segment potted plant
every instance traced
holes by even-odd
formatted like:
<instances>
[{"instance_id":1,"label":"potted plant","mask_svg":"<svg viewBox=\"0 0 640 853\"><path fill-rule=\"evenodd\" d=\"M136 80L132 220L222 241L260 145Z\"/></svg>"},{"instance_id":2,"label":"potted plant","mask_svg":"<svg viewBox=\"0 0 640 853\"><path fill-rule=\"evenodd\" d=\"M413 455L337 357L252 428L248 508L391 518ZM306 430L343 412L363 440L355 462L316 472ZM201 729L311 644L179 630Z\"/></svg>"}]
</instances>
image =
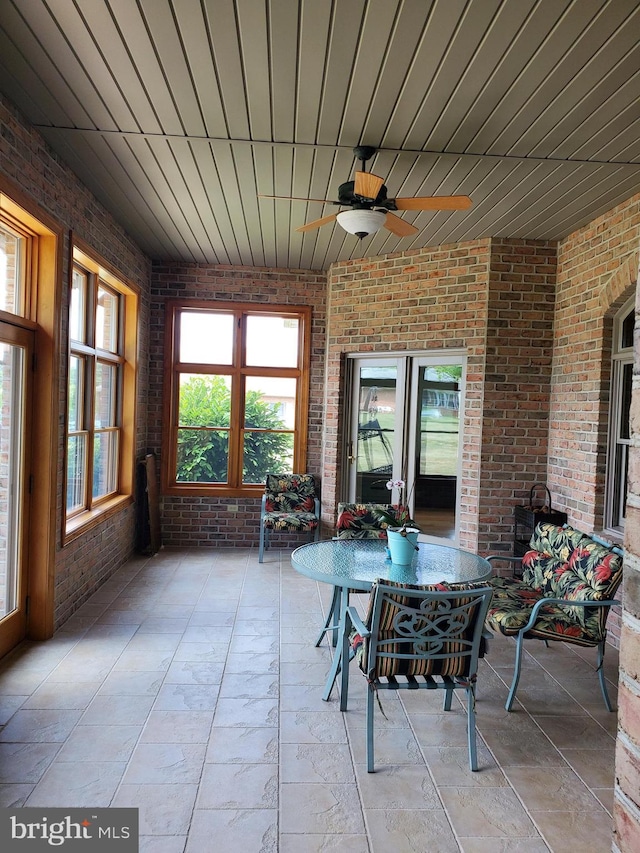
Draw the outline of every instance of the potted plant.
<instances>
[{"instance_id":1,"label":"potted plant","mask_svg":"<svg viewBox=\"0 0 640 853\"><path fill-rule=\"evenodd\" d=\"M418 549L418 536L421 531L419 525L411 516L408 504L404 499L405 480L389 480L385 485L390 491L396 488L400 491L399 503L392 506L390 510L378 508L373 511L387 532L388 548L392 562L401 565L408 565Z\"/></svg>"}]
</instances>

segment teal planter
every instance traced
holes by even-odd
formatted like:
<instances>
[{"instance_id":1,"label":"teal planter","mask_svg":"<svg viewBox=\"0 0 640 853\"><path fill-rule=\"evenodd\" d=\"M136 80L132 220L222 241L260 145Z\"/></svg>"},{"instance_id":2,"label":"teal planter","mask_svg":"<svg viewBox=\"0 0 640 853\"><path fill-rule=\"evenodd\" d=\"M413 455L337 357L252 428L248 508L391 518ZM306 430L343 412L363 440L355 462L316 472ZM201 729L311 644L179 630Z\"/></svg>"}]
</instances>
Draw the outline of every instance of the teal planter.
<instances>
[{"instance_id":1,"label":"teal planter","mask_svg":"<svg viewBox=\"0 0 640 853\"><path fill-rule=\"evenodd\" d=\"M398 565L410 565L417 552L418 531L412 532L406 532L406 535L402 535L397 531L387 528L387 546L392 563Z\"/></svg>"}]
</instances>

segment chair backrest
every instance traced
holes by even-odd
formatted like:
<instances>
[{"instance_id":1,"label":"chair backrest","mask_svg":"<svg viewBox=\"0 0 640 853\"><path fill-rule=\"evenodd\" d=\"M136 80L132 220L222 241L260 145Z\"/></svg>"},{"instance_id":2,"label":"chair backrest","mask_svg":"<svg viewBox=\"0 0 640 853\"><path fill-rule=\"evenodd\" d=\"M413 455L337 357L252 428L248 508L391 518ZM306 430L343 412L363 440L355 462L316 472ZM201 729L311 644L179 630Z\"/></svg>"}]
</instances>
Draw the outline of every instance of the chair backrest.
<instances>
[{"instance_id":1,"label":"chair backrest","mask_svg":"<svg viewBox=\"0 0 640 853\"><path fill-rule=\"evenodd\" d=\"M448 675L454 677L473 677L476 672L484 622L492 595L492 588L483 584L461 584L451 588L444 584L423 586L377 581L372 588L367 623L372 635L363 644L360 666L370 679L388 676Z\"/></svg>"},{"instance_id":2,"label":"chair backrest","mask_svg":"<svg viewBox=\"0 0 640 853\"><path fill-rule=\"evenodd\" d=\"M336 539L386 539L386 531L381 525L380 519L376 517L373 511L378 508L389 512L393 508L386 504L364 503L349 503L339 502L336 526Z\"/></svg>"},{"instance_id":3,"label":"chair backrest","mask_svg":"<svg viewBox=\"0 0 640 853\"><path fill-rule=\"evenodd\" d=\"M601 601L613 599L622 580L623 564L623 554L619 548L608 546L567 525L562 527L549 523L541 523L536 526L530 542L530 550L522 557L523 571L523 581L538 590L547 597ZM583 626L595 616L606 621L606 609L576 607L565 609Z\"/></svg>"},{"instance_id":4,"label":"chair backrest","mask_svg":"<svg viewBox=\"0 0 640 853\"><path fill-rule=\"evenodd\" d=\"M286 474L267 474L265 490L265 508L267 512L314 512L316 493L315 481L313 475L307 474L284 473Z\"/></svg>"}]
</instances>

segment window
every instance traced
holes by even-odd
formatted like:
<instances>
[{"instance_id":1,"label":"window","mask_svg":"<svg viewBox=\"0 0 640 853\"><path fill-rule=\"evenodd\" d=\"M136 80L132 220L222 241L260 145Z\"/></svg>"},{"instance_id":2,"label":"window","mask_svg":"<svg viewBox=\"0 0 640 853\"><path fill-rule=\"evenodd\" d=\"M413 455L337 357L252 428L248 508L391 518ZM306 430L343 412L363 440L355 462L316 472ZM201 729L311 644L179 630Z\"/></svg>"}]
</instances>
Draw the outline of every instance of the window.
<instances>
[{"instance_id":1,"label":"window","mask_svg":"<svg viewBox=\"0 0 640 853\"><path fill-rule=\"evenodd\" d=\"M133 496L133 476L136 330L137 326L137 294L92 256L76 247L74 251L69 309L69 339L67 445L66 478L66 534L74 534Z\"/></svg>"},{"instance_id":2,"label":"window","mask_svg":"<svg viewBox=\"0 0 640 853\"><path fill-rule=\"evenodd\" d=\"M306 469L307 409L308 405L311 308L304 307L273 306L263 307L231 303L191 302L169 302L167 306L167 386L165 396L169 406L165 420L165 461L163 469L163 489L170 494L219 494L237 496L261 493L268 472L299 471Z\"/></svg>"},{"instance_id":3,"label":"window","mask_svg":"<svg viewBox=\"0 0 640 853\"><path fill-rule=\"evenodd\" d=\"M627 477L628 473L630 436L630 414L634 353L633 345L635 312L633 299L624 306L614 321L614 340L612 360L612 376L607 473L606 512L605 525L607 529L623 531L626 509Z\"/></svg>"}]
</instances>

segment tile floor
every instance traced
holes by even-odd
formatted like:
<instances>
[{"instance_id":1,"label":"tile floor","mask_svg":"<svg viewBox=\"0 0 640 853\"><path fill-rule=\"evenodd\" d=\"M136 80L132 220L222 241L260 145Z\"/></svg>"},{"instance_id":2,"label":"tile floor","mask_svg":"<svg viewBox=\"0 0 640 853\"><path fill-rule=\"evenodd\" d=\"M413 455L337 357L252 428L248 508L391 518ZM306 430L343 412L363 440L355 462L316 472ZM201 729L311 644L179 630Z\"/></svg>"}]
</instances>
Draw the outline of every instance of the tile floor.
<instances>
[{"instance_id":1,"label":"tile floor","mask_svg":"<svg viewBox=\"0 0 640 853\"><path fill-rule=\"evenodd\" d=\"M601 853L610 850L616 716L604 710L590 652L532 642L524 667L518 703L513 714L503 710L513 659L513 642L497 638L483 663L478 693L479 773L468 771L464 711L459 703L443 715L440 693L381 695L388 720L376 714L376 774L367 774L364 765L364 678L352 672L348 713L340 713L335 692L327 704L319 696L330 659L329 645L316 649L313 644L331 590L296 574L285 552L269 551L259 566L255 550L194 549L134 559L105 584L48 643L25 643L0 664L0 806L139 807L141 850L156 853L318 853L450 853L539 853L543 851ZM609 648L606 667L614 698L618 655Z\"/></svg>"}]
</instances>

